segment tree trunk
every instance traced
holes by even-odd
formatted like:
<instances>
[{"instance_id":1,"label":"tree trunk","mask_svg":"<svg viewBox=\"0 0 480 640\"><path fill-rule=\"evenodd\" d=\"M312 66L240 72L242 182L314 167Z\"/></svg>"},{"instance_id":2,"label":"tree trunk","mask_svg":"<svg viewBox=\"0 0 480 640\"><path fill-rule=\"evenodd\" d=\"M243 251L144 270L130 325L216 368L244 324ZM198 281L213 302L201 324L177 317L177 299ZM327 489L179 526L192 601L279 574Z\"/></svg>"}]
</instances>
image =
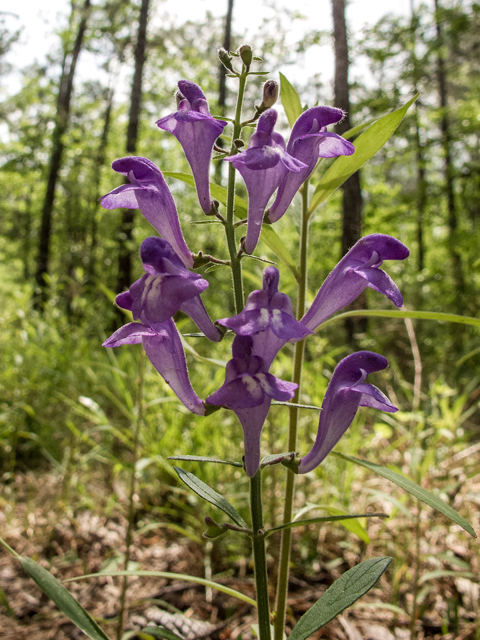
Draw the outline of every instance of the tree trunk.
<instances>
[{"instance_id":1,"label":"tree trunk","mask_svg":"<svg viewBox=\"0 0 480 640\"><path fill-rule=\"evenodd\" d=\"M414 105L415 147L417 176L416 193L417 233L417 268L420 273L425 267L425 250L424 231L425 213L427 201L426 160L425 161L424 147L421 141L420 126L419 101L417 100ZM416 54L416 39L418 19L415 14L414 4L414 0L411 0L411 11L412 15L411 20L412 54L411 56L413 69L413 90L414 94L418 94L419 72L419 61Z\"/></svg>"},{"instance_id":2,"label":"tree trunk","mask_svg":"<svg viewBox=\"0 0 480 640\"><path fill-rule=\"evenodd\" d=\"M227 96L226 79L227 69L220 62L219 69L219 87L218 110L220 116L225 116L226 112L226 100ZM225 29L223 47L225 50L229 52L231 48L231 39L232 21L234 0L228 0L227 13L225 19ZM215 169L215 182L220 185L222 181L222 167L224 163L217 161ZM221 148L223 148L223 140L218 137L216 144Z\"/></svg>"},{"instance_id":3,"label":"tree trunk","mask_svg":"<svg viewBox=\"0 0 480 640\"><path fill-rule=\"evenodd\" d=\"M336 126L336 132L341 135L351 128L350 109L349 80L348 81L349 65L347 31L345 12L345 0L332 0L332 5L334 36L335 66L334 91L335 106L342 109L345 113L345 119ZM343 196L343 205L341 255L343 256L361 238L362 204L362 196L360 184L360 175L357 170L342 186ZM365 331L367 327L366 318L347 318L345 326L349 343L354 343L354 333ZM366 297L363 293L349 308L356 309L366 308Z\"/></svg>"},{"instance_id":4,"label":"tree trunk","mask_svg":"<svg viewBox=\"0 0 480 640\"><path fill-rule=\"evenodd\" d=\"M142 0L141 4L137 40L135 50L135 66L132 84L126 146L127 155L136 155L142 98L142 88L143 70L146 57L146 39L149 5L149 0ZM132 258L131 243L132 242L135 209L123 209L119 237L118 276L117 288L119 292L127 290L132 282Z\"/></svg>"},{"instance_id":5,"label":"tree trunk","mask_svg":"<svg viewBox=\"0 0 480 640\"><path fill-rule=\"evenodd\" d=\"M102 170L105 164L106 152L110 128L112 108L113 108L114 89L118 74L114 72L111 76L106 98L106 104L103 119L103 126L94 166L95 194L96 194L92 212L91 223L90 255L89 266L89 276L94 280L97 269L98 226L97 218L100 207L99 200L101 196L100 190L100 186Z\"/></svg>"},{"instance_id":6,"label":"tree trunk","mask_svg":"<svg viewBox=\"0 0 480 640\"><path fill-rule=\"evenodd\" d=\"M37 286L36 293L40 295L35 300L34 306L41 309L47 298L46 279L49 270L50 254L50 247L52 231L52 218L55 196L55 191L63 153L63 137L67 129L69 121L71 97L76 66L82 46L90 9L90 0L85 0L74 46L70 55L65 51L58 96L54 130L52 136L52 151L50 157L46 190L43 205L37 262L35 277Z\"/></svg>"},{"instance_id":7,"label":"tree trunk","mask_svg":"<svg viewBox=\"0 0 480 640\"><path fill-rule=\"evenodd\" d=\"M437 39L437 75L440 109L440 126L444 160L444 167L445 189L447 197L447 203L449 234L448 245L452 266L452 272L455 291L455 303L458 313L462 313L465 291L465 283L460 254L458 250L457 230L458 226L458 217L454 189L454 169L451 152L451 137L448 113L447 76L443 49L444 45L441 21L439 0L435 0L435 19Z\"/></svg>"},{"instance_id":8,"label":"tree trunk","mask_svg":"<svg viewBox=\"0 0 480 640\"><path fill-rule=\"evenodd\" d=\"M226 78L227 70L222 63L219 66L219 96L218 103L220 115L225 115L226 99L227 92L226 87ZM227 14L225 20L225 30L223 47L228 53L231 48L231 34L232 22L233 6L234 0L228 0Z\"/></svg>"}]
</instances>

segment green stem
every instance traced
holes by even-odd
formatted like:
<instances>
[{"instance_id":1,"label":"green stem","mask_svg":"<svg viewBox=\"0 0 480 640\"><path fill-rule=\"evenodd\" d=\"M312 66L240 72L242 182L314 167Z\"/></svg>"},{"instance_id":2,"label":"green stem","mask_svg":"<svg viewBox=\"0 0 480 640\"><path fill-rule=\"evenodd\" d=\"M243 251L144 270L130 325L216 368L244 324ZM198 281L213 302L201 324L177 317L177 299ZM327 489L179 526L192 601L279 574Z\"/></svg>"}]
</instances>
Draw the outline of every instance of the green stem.
<instances>
[{"instance_id":1,"label":"green stem","mask_svg":"<svg viewBox=\"0 0 480 640\"><path fill-rule=\"evenodd\" d=\"M241 259L238 255L238 250L236 240L234 219L235 197L235 182L236 170L230 161L228 171L227 202L225 228L228 249L230 258L235 304L235 313L238 314L243 310L244 302L243 286L241 264ZM239 86L230 154L233 155L236 153L236 147L234 141L240 137L242 128L241 121L242 108L247 77L247 71L245 65L239 78Z\"/></svg>"},{"instance_id":2,"label":"green stem","mask_svg":"<svg viewBox=\"0 0 480 640\"><path fill-rule=\"evenodd\" d=\"M142 347L140 356L138 385L137 412L134 430L133 455L132 466L130 477L128 512L128 522L125 540L126 544L125 558L124 567L127 572L130 559L135 517L135 506L134 499L136 483L136 466L139 454L139 440L140 430L143 419L143 396L145 361L145 352ZM117 630L117 640L121 640L123 632L126 596L128 585L128 576L124 576L120 598L120 606Z\"/></svg>"},{"instance_id":3,"label":"green stem","mask_svg":"<svg viewBox=\"0 0 480 640\"><path fill-rule=\"evenodd\" d=\"M259 640L271 640L268 590L268 582L266 561L265 538L265 534L263 524L262 503L261 486L261 470L260 468L250 482L250 501L253 533L252 538L255 572L256 590L258 614L259 634Z\"/></svg>"},{"instance_id":4,"label":"green stem","mask_svg":"<svg viewBox=\"0 0 480 640\"><path fill-rule=\"evenodd\" d=\"M274 627L275 633L275 640L283 640L289 575L292 529L287 527L282 533L277 591L277 603ZM299 289L297 303L297 320L304 316L307 284L308 231L309 227L308 216L308 180L303 184L302 197L302 221L300 241L300 253L298 285ZM298 403L301 391L301 381L304 353L304 340L295 344L293 374L292 381L298 385L292 403ZM287 469L283 524L288 524L292 521L293 511L295 473ZM288 447L287 451L296 451L299 411L298 407L290 407L290 413Z\"/></svg>"}]
</instances>

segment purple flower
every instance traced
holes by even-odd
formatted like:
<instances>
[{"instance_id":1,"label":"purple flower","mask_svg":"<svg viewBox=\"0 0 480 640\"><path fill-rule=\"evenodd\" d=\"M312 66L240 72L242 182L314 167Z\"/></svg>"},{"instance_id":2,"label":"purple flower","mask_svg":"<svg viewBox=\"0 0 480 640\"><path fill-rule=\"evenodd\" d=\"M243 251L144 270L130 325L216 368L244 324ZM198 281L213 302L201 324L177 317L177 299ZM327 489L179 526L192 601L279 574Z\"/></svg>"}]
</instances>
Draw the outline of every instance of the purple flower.
<instances>
[{"instance_id":1,"label":"purple flower","mask_svg":"<svg viewBox=\"0 0 480 640\"><path fill-rule=\"evenodd\" d=\"M299 172L307 167L303 162L292 157L285 149L285 143L281 135L273 131L278 115L274 109L270 109L260 116L256 131L251 137L248 149L238 154L226 159L232 163L242 176L245 182L249 197L247 231L244 247L246 253L251 254L254 250L259 238L265 210L270 198L286 175L290 172Z\"/></svg>"},{"instance_id":2,"label":"purple flower","mask_svg":"<svg viewBox=\"0 0 480 640\"><path fill-rule=\"evenodd\" d=\"M209 178L209 166L215 141L222 133L227 122L213 118L210 114L206 98L199 86L192 82L185 80L180 80L177 85L181 94L177 112L169 115L157 121L157 126L173 134L181 144L192 171L200 204L206 214L211 213L213 206L210 195Z\"/></svg>"},{"instance_id":3,"label":"purple flower","mask_svg":"<svg viewBox=\"0 0 480 640\"><path fill-rule=\"evenodd\" d=\"M244 434L245 454L245 469L248 476L253 477L258 470L260 459L260 441L263 425L269 410L272 398L279 401L287 401L291 399L298 385L283 381L270 374L262 358L252 354L253 339L248 336L236 336L233 341L232 350L233 357L227 364L224 385L206 399L206 403L213 405L226 407L234 411L241 422Z\"/></svg>"},{"instance_id":4,"label":"purple flower","mask_svg":"<svg viewBox=\"0 0 480 640\"><path fill-rule=\"evenodd\" d=\"M192 412L199 415L205 415L205 407L202 400L197 396L190 383L184 352L180 337L172 319L170 318L164 322L156 323L151 326L136 322L125 325L118 330L103 343L103 347L116 347L121 345L142 343L147 356L155 368L175 393L181 402Z\"/></svg>"},{"instance_id":5,"label":"purple flower","mask_svg":"<svg viewBox=\"0 0 480 640\"><path fill-rule=\"evenodd\" d=\"M388 366L388 362L383 356L367 351L362 351L350 355L343 359L336 367L327 389L322 405L317 436L312 450L300 460L298 467L298 473L307 473L316 468L333 448L352 422L359 406L368 406L388 412L394 412L398 410L379 389L365 381L368 374L382 370Z\"/></svg>"},{"instance_id":6,"label":"purple flower","mask_svg":"<svg viewBox=\"0 0 480 640\"><path fill-rule=\"evenodd\" d=\"M390 236L382 234L373 234L360 239L340 261L326 279L316 296L310 308L301 320L302 324L313 331L332 314L349 304L367 287L371 288L387 296L397 307L402 307L403 299L398 287L390 277L380 268L384 260L405 260L409 255L409 249L398 240Z\"/></svg>"},{"instance_id":7,"label":"purple flower","mask_svg":"<svg viewBox=\"0 0 480 640\"><path fill-rule=\"evenodd\" d=\"M263 358L266 369L268 370L275 356L285 343L291 341L295 342L304 338L312 332L295 319L293 315L291 300L288 296L278 291L279 277L279 271L274 267L267 267L264 272L263 281L263 289L252 292L248 297L246 305L243 311L234 317L221 319L218 323L234 331L239 336L253 336L253 354Z\"/></svg>"},{"instance_id":8,"label":"purple flower","mask_svg":"<svg viewBox=\"0 0 480 640\"><path fill-rule=\"evenodd\" d=\"M146 274L132 285L128 291L117 295L116 302L119 307L132 311L134 320L139 320L146 326L156 330L156 324L163 323L169 319L180 309L190 316L204 334L212 341L221 341L222 333L211 321L199 296L210 284L198 274L190 272L183 264L167 241L157 237L149 237L143 241L140 250L140 254Z\"/></svg>"},{"instance_id":9,"label":"purple flower","mask_svg":"<svg viewBox=\"0 0 480 640\"><path fill-rule=\"evenodd\" d=\"M138 157L126 157L113 161L112 168L117 172L127 177L131 184L123 184L101 198L101 204L105 209L126 208L134 209L139 208L145 217L159 233L163 237L169 242L184 264L188 267L193 267L193 256L186 244L181 230L175 203L161 172L158 167L146 158Z\"/></svg>"},{"instance_id":10,"label":"purple flower","mask_svg":"<svg viewBox=\"0 0 480 640\"><path fill-rule=\"evenodd\" d=\"M306 165L305 169L297 173L287 173L279 187L276 198L268 213L268 218L272 223L281 218L288 208L295 194L306 179L311 175L319 158L330 158L342 155L352 155L355 150L354 145L337 134L327 132L326 126L341 121L344 115L342 109L320 106L309 109L299 116L293 127L287 148L289 154Z\"/></svg>"}]
</instances>

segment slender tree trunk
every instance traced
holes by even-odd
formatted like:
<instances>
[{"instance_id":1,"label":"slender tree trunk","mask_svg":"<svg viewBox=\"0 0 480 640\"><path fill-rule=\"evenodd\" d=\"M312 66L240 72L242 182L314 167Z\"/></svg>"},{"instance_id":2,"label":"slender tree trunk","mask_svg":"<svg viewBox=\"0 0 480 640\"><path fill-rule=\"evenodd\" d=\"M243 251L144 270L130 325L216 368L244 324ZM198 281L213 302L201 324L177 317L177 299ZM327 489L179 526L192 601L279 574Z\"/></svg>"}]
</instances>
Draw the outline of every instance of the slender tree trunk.
<instances>
[{"instance_id":1,"label":"slender tree trunk","mask_svg":"<svg viewBox=\"0 0 480 640\"><path fill-rule=\"evenodd\" d=\"M219 96L218 103L220 115L225 115L226 99L227 94L226 83L226 78L227 70L222 63L219 66ZM231 38L232 20L234 0L228 0L227 14L225 20L225 30L223 46L224 49L229 52L231 48Z\"/></svg>"},{"instance_id":2,"label":"slender tree trunk","mask_svg":"<svg viewBox=\"0 0 480 640\"><path fill-rule=\"evenodd\" d=\"M219 69L219 87L218 110L220 116L225 116L226 112L226 102L227 94L226 79L227 69L220 62ZM229 52L231 48L231 41L232 21L234 0L227 0L227 13L225 19L225 29L223 47L225 50ZM217 161L215 169L215 181L217 184L221 184L222 178L222 166L224 163ZM223 148L223 140L219 137L216 144L221 148Z\"/></svg>"},{"instance_id":3,"label":"slender tree trunk","mask_svg":"<svg viewBox=\"0 0 480 640\"><path fill-rule=\"evenodd\" d=\"M458 312L462 312L465 292L465 283L460 253L458 249L457 231L458 227L458 215L454 190L454 169L451 152L451 137L448 110L447 75L443 48L444 43L440 13L440 5L439 0L435 0L435 19L437 39L437 75L440 109L440 126L444 160L444 168L445 188L447 201L449 236L448 245L452 266L452 272L455 289L455 302Z\"/></svg>"},{"instance_id":4,"label":"slender tree trunk","mask_svg":"<svg viewBox=\"0 0 480 640\"><path fill-rule=\"evenodd\" d=\"M35 276L37 287L36 293L41 295L35 299L35 308L42 308L47 296L46 283L45 278L49 270L51 237L52 233L52 216L54 205L56 185L61 164L64 145L63 138L69 124L70 107L75 71L78 59L82 46L90 9L90 0L85 0L75 42L71 55L65 52L57 102L57 107L54 130L52 136L52 149L49 164L47 183L42 212L42 216L37 261Z\"/></svg>"},{"instance_id":5,"label":"slender tree trunk","mask_svg":"<svg viewBox=\"0 0 480 640\"><path fill-rule=\"evenodd\" d=\"M335 68L334 89L335 106L342 109L345 113L345 119L336 126L336 132L341 135L351 128L349 84L348 76L349 72L349 64L347 30L345 14L345 0L332 0L332 7L334 34ZM343 215L341 253L342 257L360 239L362 222L362 196L360 182L360 173L356 172L342 185L343 197ZM350 318L346 320L345 326L349 342L354 343L354 333L365 331L367 326L365 318ZM366 308L366 296L362 295L348 308L357 309Z\"/></svg>"},{"instance_id":6,"label":"slender tree trunk","mask_svg":"<svg viewBox=\"0 0 480 640\"><path fill-rule=\"evenodd\" d=\"M106 98L106 104L103 117L103 126L94 166L94 182L95 201L93 207L91 222L90 252L89 269L89 273L90 277L95 278L97 266L98 226L97 216L100 207L99 198L101 197L100 188L102 168L105 166L106 151L108 142L115 89L114 88L118 74L114 72L111 76Z\"/></svg>"},{"instance_id":7,"label":"slender tree trunk","mask_svg":"<svg viewBox=\"0 0 480 640\"><path fill-rule=\"evenodd\" d=\"M416 194L417 228L417 267L420 272L425 268L425 250L424 231L425 215L427 200L426 163L424 151L424 147L421 141L420 128L420 124L419 101L417 100L414 106L415 146L417 175ZM411 25L412 47L413 83L413 90L414 94L418 94L419 72L419 61L416 54L416 48L417 18L415 15L414 0L411 0Z\"/></svg>"},{"instance_id":8,"label":"slender tree trunk","mask_svg":"<svg viewBox=\"0 0 480 640\"><path fill-rule=\"evenodd\" d=\"M142 0L141 4L137 40L135 50L135 66L132 84L126 146L127 155L136 155L142 99L142 88L143 70L146 57L146 40L149 5L149 0ZM129 287L132 281L132 254L130 245L133 235L133 229L135 209L123 209L122 218L119 237L120 241L118 263L118 275L117 290L121 292Z\"/></svg>"}]
</instances>

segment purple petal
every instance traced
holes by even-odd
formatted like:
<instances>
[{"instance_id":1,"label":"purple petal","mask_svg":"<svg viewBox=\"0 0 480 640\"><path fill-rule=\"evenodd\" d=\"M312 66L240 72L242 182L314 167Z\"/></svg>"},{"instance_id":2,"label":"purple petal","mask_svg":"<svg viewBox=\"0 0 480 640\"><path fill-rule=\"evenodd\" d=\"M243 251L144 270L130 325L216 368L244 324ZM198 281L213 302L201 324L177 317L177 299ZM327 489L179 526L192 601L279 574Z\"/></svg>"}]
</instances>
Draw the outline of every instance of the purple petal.
<instances>
[{"instance_id":1,"label":"purple petal","mask_svg":"<svg viewBox=\"0 0 480 640\"><path fill-rule=\"evenodd\" d=\"M383 393L372 385L364 382L368 374L384 369L389 364L385 358L372 352L363 351L349 355L338 364L329 383L322 405L317 436L312 450L304 457L300 461L298 469L299 473L306 473L317 467L334 447L348 428L353 420L359 406L369 406L391 412L398 410Z\"/></svg>"},{"instance_id":2,"label":"purple petal","mask_svg":"<svg viewBox=\"0 0 480 640\"><path fill-rule=\"evenodd\" d=\"M143 342L146 354L153 365L180 400L189 410L198 415L205 415L205 408L203 403L192 388L188 374L184 351L178 332L172 319L157 326L158 333L144 337Z\"/></svg>"},{"instance_id":3,"label":"purple petal","mask_svg":"<svg viewBox=\"0 0 480 640\"><path fill-rule=\"evenodd\" d=\"M221 330L213 324L208 314L200 297L197 296L182 303L180 309L186 313L195 323L208 339L214 342L218 342L222 340L223 334Z\"/></svg>"},{"instance_id":4,"label":"purple petal","mask_svg":"<svg viewBox=\"0 0 480 640\"><path fill-rule=\"evenodd\" d=\"M257 407L240 409L235 412L242 425L244 436L244 461L246 474L250 477L254 477L259 468L260 458L260 445L262 429L272 401L269 397L265 397L263 403Z\"/></svg>"},{"instance_id":5,"label":"purple petal","mask_svg":"<svg viewBox=\"0 0 480 640\"><path fill-rule=\"evenodd\" d=\"M390 278L384 279L379 273L378 269L384 260L395 259L402 260L408 257L409 251L405 245L393 237L381 234L374 234L359 240L351 250L346 254L329 275L323 284L310 308L301 320L302 324L313 331L331 315L350 303L368 286L386 294L398 307L402 304L399 290Z\"/></svg>"},{"instance_id":6,"label":"purple petal","mask_svg":"<svg viewBox=\"0 0 480 640\"><path fill-rule=\"evenodd\" d=\"M340 122L343 118L344 114L342 110L337 108L322 106L311 108L301 114L294 124L289 142L288 149L291 153L291 147L296 140L300 137L314 132L315 133L326 126Z\"/></svg>"},{"instance_id":7,"label":"purple petal","mask_svg":"<svg viewBox=\"0 0 480 640\"><path fill-rule=\"evenodd\" d=\"M182 79L178 84L180 90L187 100L189 105L181 103L179 111L157 121L157 126L172 133L181 144L192 171L200 204L204 212L208 214L212 209L212 201L210 196L209 177L209 169L214 143L221 134L227 122L214 119L209 113L205 96L200 88L195 83Z\"/></svg>"},{"instance_id":8,"label":"purple petal","mask_svg":"<svg viewBox=\"0 0 480 640\"><path fill-rule=\"evenodd\" d=\"M355 152L355 148L353 144L339 135L338 134L326 132L322 134L316 134L320 136L320 143L318 153L318 157L323 158L330 158L337 157L341 155L349 156Z\"/></svg>"},{"instance_id":9,"label":"purple petal","mask_svg":"<svg viewBox=\"0 0 480 640\"><path fill-rule=\"evenodd\" d=\"M144 337L153 336L155 335L155 331L141 323L134 322L123 326L112 334L102 345L103 347L111 348L127 344L137 344L142 342Z\"/></svg>"},{"instance_id":10,"label":"purple petal","mask_svg":"<svg viewBox=\"0 0 480 640\"><path fill-rule=\"evenodd\" d=\"M144 157L126 157L113 162L112 167L115 171L127 177L133 184L120 186L102 198L100 203L106 208L122 207L134 208L138 206L145 217L152 225L172 246L185 265L189 267L193 267L193 257L185 242L180 226L177 212L173 198L158 167ZM138 204L134 205L133 198L135 198Z\"/></svg>"}]
</instances>

